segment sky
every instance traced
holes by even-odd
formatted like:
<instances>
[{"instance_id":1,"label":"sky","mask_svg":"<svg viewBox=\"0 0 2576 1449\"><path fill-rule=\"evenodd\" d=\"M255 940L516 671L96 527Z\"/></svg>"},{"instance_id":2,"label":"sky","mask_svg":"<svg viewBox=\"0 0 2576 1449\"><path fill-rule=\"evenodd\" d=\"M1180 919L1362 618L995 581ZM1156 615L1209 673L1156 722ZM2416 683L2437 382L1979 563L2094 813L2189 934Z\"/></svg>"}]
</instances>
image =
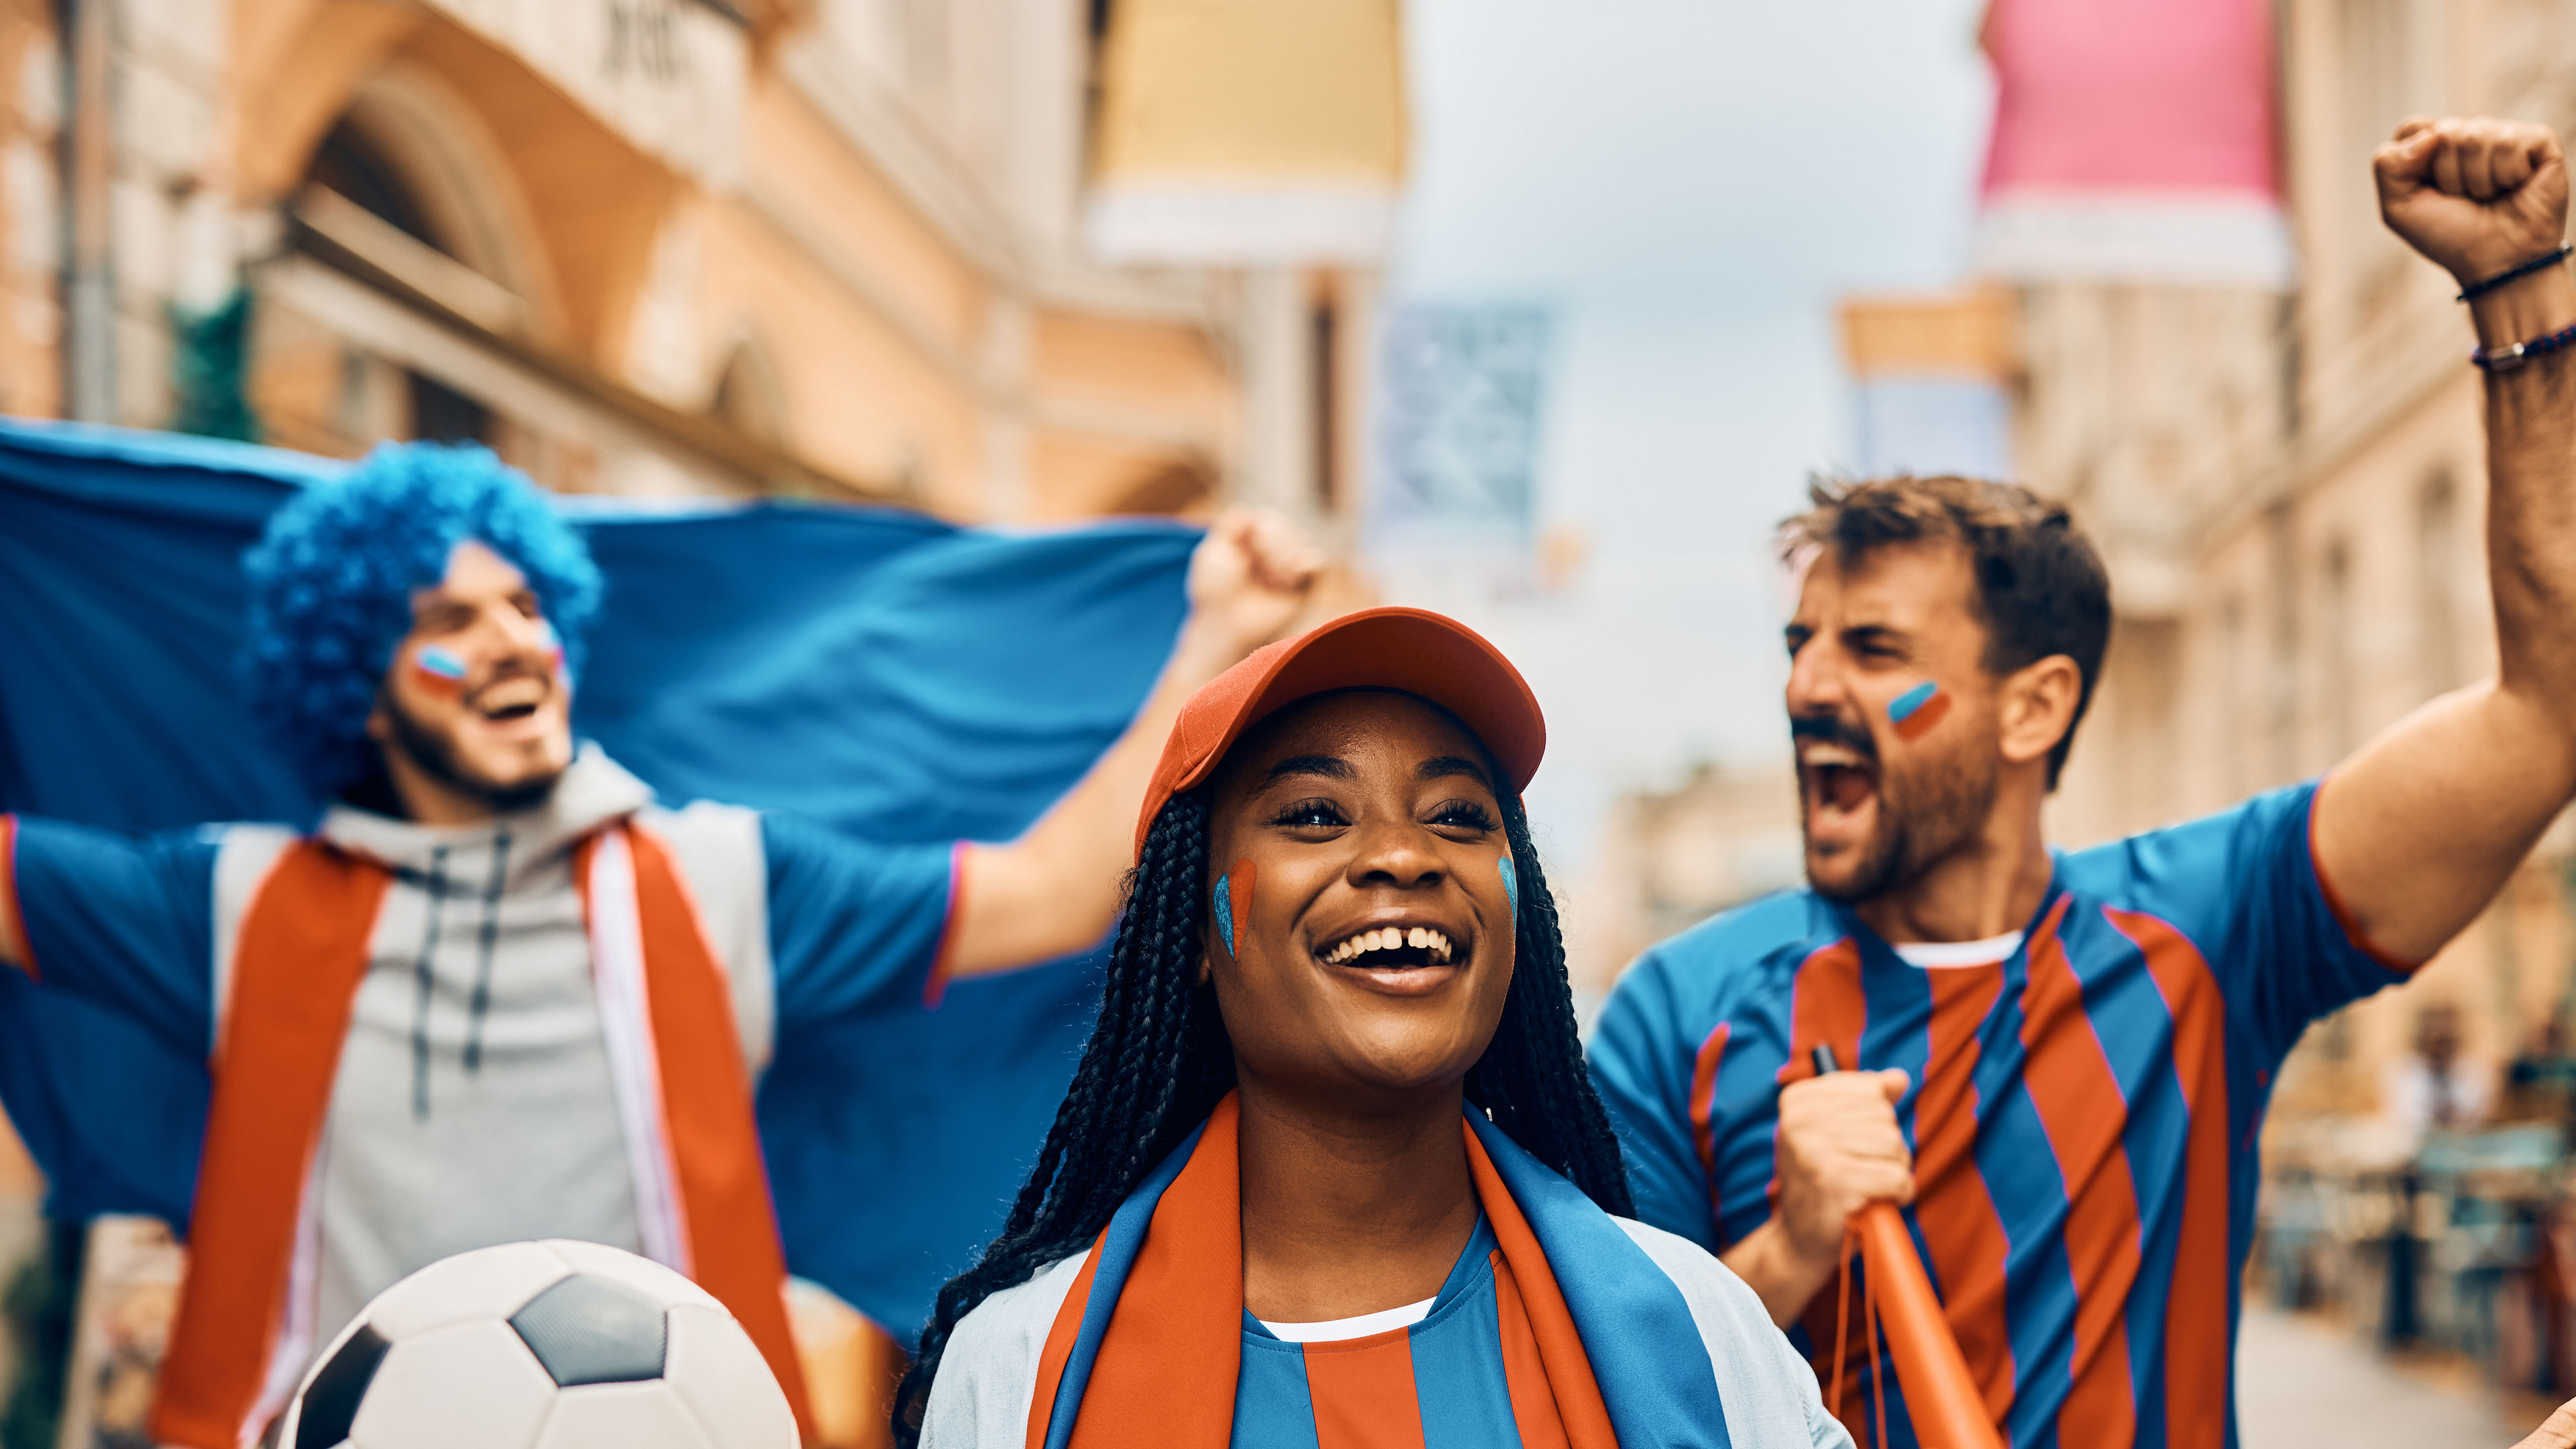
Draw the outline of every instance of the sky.
<instances>
[{"instance_id":1,"label":"sky","mask_svg":"<svg viewBox=\"0 0 2576 1449\"><path fill-rule=\"evenodd\" d=\"M1388 293L1397 300L1541 302L1553 312L1555 338L1541 440L1542 525L1572 526L1589 545L1573 584L1552 597L1499 597L1490 589L1418 577L1384 579L1391 600L1445 609L1487 633L1523 668L1550 714L1551 752L1529 800L1550 854L1580 865L1604 807L1622 790L1670 787L1700 761L1785 769L1780 633L1789 596L1768 548L1772 524L1799 505L1806 477L1850 456L1847 387L1834 349L1832 303L1845 292L1940 288L1963 275L1992 84L1973 40L1982 0L1407 0L1414 167Z\"/></svg>"}]
</instances>

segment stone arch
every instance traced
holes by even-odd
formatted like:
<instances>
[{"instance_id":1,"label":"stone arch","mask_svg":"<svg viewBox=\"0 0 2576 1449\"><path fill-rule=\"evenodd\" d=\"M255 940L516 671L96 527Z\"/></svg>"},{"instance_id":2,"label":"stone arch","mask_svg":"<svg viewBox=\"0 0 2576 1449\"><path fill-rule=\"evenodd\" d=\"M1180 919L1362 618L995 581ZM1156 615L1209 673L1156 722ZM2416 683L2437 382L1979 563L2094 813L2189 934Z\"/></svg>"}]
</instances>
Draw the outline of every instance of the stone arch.
<instances>
[{"instance_id":1,"label":"stone arch","mask_svg":"<svg viewBox=\"0 0 2576 1449\"><path fill-rule=\"evenodd\" d=\"M316 148L306 176L352 140L390 168L417 208L428 243L517 296L525 304L534 336L546 341L561 329L558 299L535 221L511 167L481 116L443 77L423 66L399 58L366 75Z\"/></svg>"}]
</instances>

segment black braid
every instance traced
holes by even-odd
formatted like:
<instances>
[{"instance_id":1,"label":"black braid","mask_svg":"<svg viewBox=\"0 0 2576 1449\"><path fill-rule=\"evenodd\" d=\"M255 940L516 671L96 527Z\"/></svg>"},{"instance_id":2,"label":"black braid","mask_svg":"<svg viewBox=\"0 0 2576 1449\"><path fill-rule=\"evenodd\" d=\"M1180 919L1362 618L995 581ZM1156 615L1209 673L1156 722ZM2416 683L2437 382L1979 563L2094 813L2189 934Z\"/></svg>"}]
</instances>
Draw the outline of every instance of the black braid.
<instances>
[{"instance_id":1,"label":"black braid","mask_svg":"<svg viewBox=\"0 0 2576 1449\"><path fill-rule=\"evenodd\" d=\"M1557 909L1531 836L1525 808L1516 795L1501 799L1503 821L1519 885L1516 969L1495 1037L1466 1079L1465 1093L1506 1135L1615 1216L1635 1216L1616 1136L1588 1071L1582 1049Z\"/></svg>"},{"instance_id":2,"label":"black braid","mask_svg":"<svg viewBox=\"0 0 2576 1449\"><path fill-rule=\"evenodd\" d=\"M1234 1059L1211 985L1198 980L1210 893L1206 791L1175 796L1157 816L1127 887L1127 904L1110 954L1098 1021L1031 1175L1020 1190L1002 1231L975 1266L945 1285L895 1398L894 1437L899 1449L916 1449L933 1382L956 1324L990 1295L1027 1281L1045 1267L1088 1248L1132 1189L1202 1121L1235 1083ZM1557 913L1518 798L1502 803L1503 822L1519 885L1516 970L1495 1037L1466 1080L1465 1093L1510 1137L1613 1214L1634 1215L1618 1147L1582 1056Z\"/></svg>"}]
</instances>

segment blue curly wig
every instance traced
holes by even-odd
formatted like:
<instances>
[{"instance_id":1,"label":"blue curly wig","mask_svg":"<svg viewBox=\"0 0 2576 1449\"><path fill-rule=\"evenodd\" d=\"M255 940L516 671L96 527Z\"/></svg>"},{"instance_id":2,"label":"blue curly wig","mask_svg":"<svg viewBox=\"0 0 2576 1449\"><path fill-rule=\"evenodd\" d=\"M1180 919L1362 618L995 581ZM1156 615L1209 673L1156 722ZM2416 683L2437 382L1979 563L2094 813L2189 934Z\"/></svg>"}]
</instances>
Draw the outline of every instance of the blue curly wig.
<instances>
[{"instance_id":1,"label":"blue curly wig","mask_svg":"<svg viewBox=\"0 0 2576 1449\"><path fill-rule=\"evenodd\" d=\"M381 445L339 482L310 487L277 511L244 561L250 591L249 632L241 666L254 709L314 789L329 798L374 773L380 759L364 728L394 654L412 625L412 595L441 581L457 544L476 539L523 572L561 641L568 669L576 669L603 591L601 576L582 540L558 517L527 478L482 447L411 443Z\"/></svg>"}]
</instances>

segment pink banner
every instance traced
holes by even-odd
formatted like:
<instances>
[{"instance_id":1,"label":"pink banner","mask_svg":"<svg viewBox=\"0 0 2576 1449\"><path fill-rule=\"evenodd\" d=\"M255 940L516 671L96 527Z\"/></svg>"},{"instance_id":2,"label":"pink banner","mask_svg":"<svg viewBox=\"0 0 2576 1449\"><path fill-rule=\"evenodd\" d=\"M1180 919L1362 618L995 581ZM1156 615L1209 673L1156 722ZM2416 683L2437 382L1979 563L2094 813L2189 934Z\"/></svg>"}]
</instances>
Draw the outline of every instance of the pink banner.
<instances>
[{"instance_id":1,"label":"pink banner","mask_svg":"<svg viewBox=\"0 0 2576 1449\"><path fill-rule=\"evenodd\" d=\"M2019 188L2214 191L2277 196L2270 17L2262 0L1992 0L1984 38L1998 77L1997 105L1984 182L1987 196Z\"/></svg>"},{"instance_id":2,"label":"pink banner","mask_svg":"<svg viewBox=\"0 0 2576 1449\"><path fill-rule=\"evenodd\" d=\"M2281 207L2276 151L2272 20L2266 0L1992 0L1983 37L1997 75L1997 101L1986 166L1977 252L1982 273L2014 280L2118 281L2276 288L2288 285L2296 264Z\"/></svg>"}]
</instances>

